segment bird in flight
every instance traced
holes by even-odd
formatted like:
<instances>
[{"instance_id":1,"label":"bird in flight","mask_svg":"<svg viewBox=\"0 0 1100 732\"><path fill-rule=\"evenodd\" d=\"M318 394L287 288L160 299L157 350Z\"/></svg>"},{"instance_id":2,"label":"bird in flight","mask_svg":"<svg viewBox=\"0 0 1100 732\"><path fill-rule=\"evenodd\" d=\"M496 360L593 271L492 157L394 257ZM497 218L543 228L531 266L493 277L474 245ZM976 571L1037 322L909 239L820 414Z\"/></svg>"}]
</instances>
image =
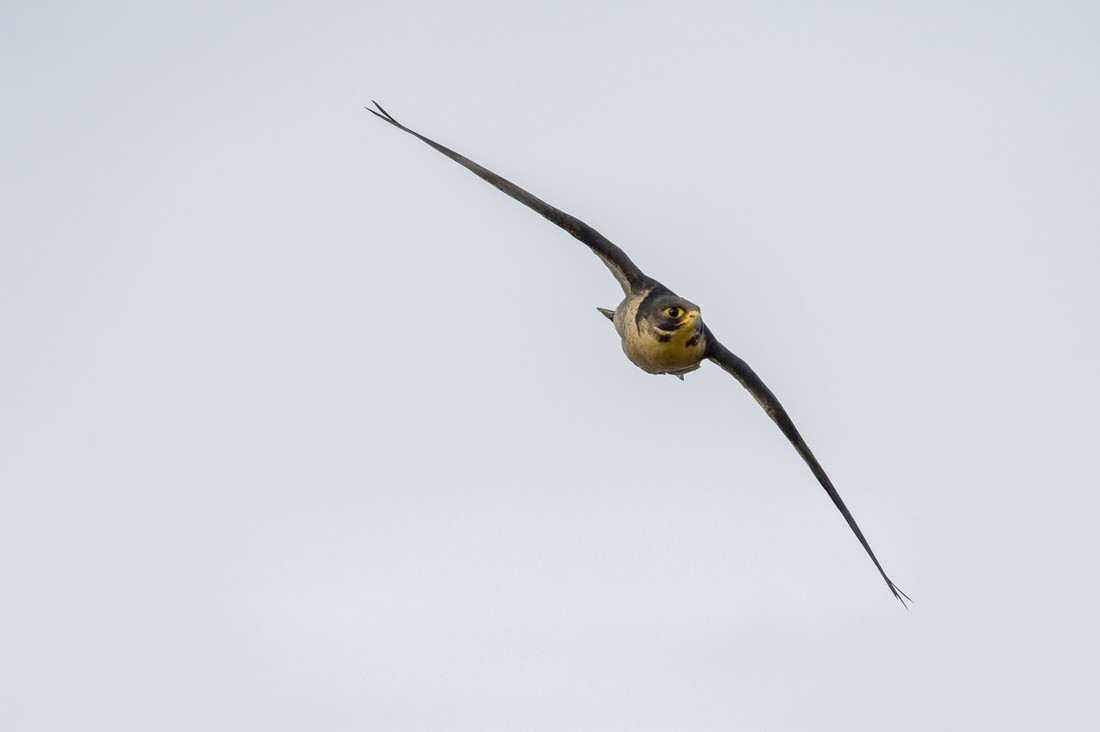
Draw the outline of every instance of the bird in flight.
<instances>
[{"instance_id":1,"label":"bird in flight","mask_svg":"<svg viewBox=\"0 0 1100 732\"><path fill-rule=\"evenodd\" d=\"M748 364L721 344L703 322L699 307L642 272L621 249L590 226L552 206L511 182L444 146L402 125L374 101L375 109L367 108L371 113L420 140L563 229L589 247L605 264L622 288L625 297L614 310L598 308L614 325L627 358L646 373L675 375L682 380L684 375L699 368L704 360L712 361L739 381L777 425L803 459L843 516L895 597L904 604L910 598L895 585L886 574L848 508L777 398Z\"/></svg>"}]
</instances>

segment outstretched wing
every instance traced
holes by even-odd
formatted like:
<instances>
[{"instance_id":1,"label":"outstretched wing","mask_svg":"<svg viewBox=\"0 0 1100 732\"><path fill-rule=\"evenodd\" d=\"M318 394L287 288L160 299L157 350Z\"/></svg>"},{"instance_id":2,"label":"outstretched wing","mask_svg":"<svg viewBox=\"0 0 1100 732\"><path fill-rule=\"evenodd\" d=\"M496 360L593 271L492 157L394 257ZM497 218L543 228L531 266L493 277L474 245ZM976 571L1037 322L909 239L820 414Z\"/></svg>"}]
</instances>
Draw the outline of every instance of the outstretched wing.
<instances>
[{"instance_id":1,"label":"outstretched wing","mask_svg":"<svg viewBox=\"0 0 1100 732\"><path fill-rule=\"evenodd\" d=\"M843 516L855 534L894 595L904 605L910 598L895 585L886 574L853 517L825 472L801 436L783 407L775 396L748 364L730 351L715 339L708 329L708 344L707 357L736 378L753 396L781 430L804 460Z\"/></svg>"},{"instance_id":2,"label":"outstretched wing","mask_svg":"<svg viewBox=\"0 0 1100 732\"><path fill-rule=\"evenodd\" d=\"M622 250L597 231L580 220L557 209L509 181L453 151L400 124L376 102L377 111L367 108L373 114L417 138L471 171L503 192L524 204L563 229L591 248L611 271L627 295L640 288L647 282L647 278Z\"/></svg>"}]
</instances>

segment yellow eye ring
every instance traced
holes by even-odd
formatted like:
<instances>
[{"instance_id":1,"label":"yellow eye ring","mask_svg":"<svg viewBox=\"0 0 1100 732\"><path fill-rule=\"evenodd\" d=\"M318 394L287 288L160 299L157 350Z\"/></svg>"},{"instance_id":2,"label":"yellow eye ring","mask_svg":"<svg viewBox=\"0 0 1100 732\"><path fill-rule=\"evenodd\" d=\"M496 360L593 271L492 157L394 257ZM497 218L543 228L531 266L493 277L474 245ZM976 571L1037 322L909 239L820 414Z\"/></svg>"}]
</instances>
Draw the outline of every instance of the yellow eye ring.
<instances>
[{"instance_id":1,"label":"yellow eye ring","mask_svg":"<svg viewBox=\"0 0 1100 732\"><path fill-rule=\"evenodd\" d=\"M676 319L680 317L684 312L678 307L673 306L666 309L665 312L670 318Z\"/></svg>"}]
</instances>

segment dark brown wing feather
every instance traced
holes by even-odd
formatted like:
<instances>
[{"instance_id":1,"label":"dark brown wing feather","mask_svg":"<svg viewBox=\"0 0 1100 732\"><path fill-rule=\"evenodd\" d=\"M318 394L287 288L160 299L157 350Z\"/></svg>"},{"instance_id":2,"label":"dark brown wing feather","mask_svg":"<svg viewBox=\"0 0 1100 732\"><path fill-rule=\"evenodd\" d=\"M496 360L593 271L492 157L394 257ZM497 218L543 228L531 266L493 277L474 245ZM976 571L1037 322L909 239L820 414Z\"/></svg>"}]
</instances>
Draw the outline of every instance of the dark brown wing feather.
<instances>
[{"instance_id":1,"label":"dark brown wing feather","mask_svg":"<svg viewBox=\"0 0 1100 732\"><path fill-rule=\"evenodd\" d=\"M524 204L563 229L592 249L612 272L627 295L645 285L648 279L621 249L593 228L576 218L561 211L500 176L442 145L400 124L376 102L377 111L367 108L373 114L417 138L471 171L503 192Z\"/></svg>"},{"instance_id":2,"label":"dark brown wing feather","mask_svg":"<svg viewBox=\"0 0 1100 732\"><path fill-rule=\"evenodd\" d=\"M895 585L886 574L853 517L825 472L801 436L790 418L776 397L749 365L717 341L708 331L708 344L707 357L736 378L753 396L781 430L804 460L841 513L869 556L894 595L904 605L910 598Z\"/></svg>"}]
</instances>

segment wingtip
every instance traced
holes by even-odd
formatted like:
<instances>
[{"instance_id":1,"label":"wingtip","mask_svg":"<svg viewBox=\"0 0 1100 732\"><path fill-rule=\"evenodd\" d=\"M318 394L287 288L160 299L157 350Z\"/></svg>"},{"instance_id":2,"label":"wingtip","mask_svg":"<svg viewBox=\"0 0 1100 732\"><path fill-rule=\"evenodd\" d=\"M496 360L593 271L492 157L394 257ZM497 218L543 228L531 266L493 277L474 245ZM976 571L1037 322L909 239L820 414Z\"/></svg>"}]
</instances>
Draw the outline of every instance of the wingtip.
<instances>
[{"instance_id":1,"label":"wingtip","mask_svg":"<svg viewBox=\"0 0 1100 732\"><path fill-rule=\"evenodd\" d=\"M396 126L401 127L391 115L376 101L372 99L372 103L376 107L378 111L369 107L363 107L368 111L380 118Z\"/></svg>"},{"instance_id":2,"label":"wingtip","mask_svg":"<svg viewBox=\"0 0 1100 732\"><path fill-rule=\"evenodd\" d=\"M904 592L891 583L890 584L890 588L895 597L899 600L905 609L909 610L909 604L913 602L911 598Z\"/></svg>"}]
</instances>

